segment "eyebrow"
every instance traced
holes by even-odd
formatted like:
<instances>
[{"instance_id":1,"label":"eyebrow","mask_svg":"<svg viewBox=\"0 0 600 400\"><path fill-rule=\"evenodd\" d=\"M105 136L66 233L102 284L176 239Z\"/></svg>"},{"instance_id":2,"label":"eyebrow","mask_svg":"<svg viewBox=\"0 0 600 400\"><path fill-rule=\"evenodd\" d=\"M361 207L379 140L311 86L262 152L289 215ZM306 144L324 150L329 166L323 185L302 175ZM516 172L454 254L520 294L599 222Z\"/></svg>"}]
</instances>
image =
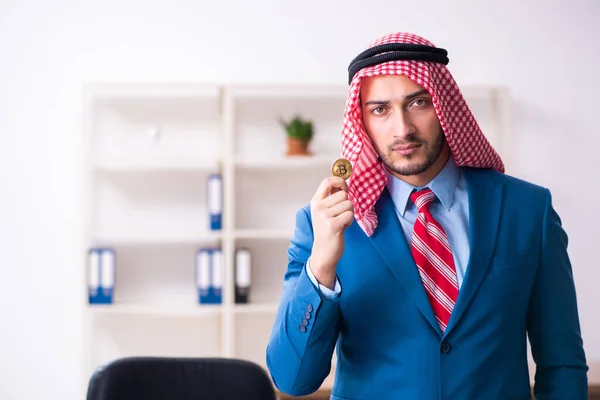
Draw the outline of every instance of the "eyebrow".
<instances>
[{"instance_id":1,"label":"eyebrow","mask_svg":"<svg viewBox=\"0 0 600 400\"><path fill-rule=\"evenodd\" d=\"M428 94L427 90L423 89L404 96L404 100L410 100L416 97L420 96L424 94ZM390 103L390 101L388 100L370 100L366 102L365 101L364 105L386 105Z\"/></svg>"}]
</instances>

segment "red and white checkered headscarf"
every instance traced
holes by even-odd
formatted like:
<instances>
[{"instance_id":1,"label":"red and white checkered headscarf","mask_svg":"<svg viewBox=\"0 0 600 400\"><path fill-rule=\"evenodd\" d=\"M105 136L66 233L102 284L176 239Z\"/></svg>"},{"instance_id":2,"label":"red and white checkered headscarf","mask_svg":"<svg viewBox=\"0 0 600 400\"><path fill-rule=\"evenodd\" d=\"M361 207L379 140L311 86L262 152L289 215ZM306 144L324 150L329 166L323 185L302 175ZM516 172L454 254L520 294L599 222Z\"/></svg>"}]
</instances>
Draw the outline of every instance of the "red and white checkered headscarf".
<instances>
[{"instance_id":1,"label":"red and white checkered headscarf","mask_svg":"<svg viewBox=\"0 0 600 400\"><path fill-rule=\"evenodd\" d=\"M484 135L466 103L455 81L446 66L441 63L406 60L386 62L359 70L354 76L350 84L344 116L342 132L342 157L347 159L353 165L353 173L348 182L349 190L348 195L354 206L356 221L368 236L372 235L378 223L374 206L387 183L387 178L383 163L378 160L378 156L364 128L360 100L360 86L363 78L380 75L404 75L427 90L431 96L438 117L450 148L457 165L481 168L491 168L504 173L504 163ZM435 47L431 42L417 35L409 33L393 33L376 39L369 47L391 43L418 44Z\"/></svg>"}]
</instances>

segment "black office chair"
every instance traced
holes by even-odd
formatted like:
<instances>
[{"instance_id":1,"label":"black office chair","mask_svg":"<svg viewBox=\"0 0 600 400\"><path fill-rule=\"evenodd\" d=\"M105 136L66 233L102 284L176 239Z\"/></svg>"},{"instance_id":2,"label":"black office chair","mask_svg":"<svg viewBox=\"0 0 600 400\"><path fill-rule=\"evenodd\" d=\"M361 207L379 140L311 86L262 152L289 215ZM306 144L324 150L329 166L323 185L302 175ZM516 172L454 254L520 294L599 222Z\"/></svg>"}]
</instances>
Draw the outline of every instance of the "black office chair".
<instances>
[{"instance_id":1,"label":"black office chair","mask_svg":"<svg viewBox=\"0 0 600 400\"><path fill-rule=\"evenodd\" d=\"M270 379L261 367L248 361L222 358L177 358L155 357L129 357L113 361L95 371L89 381L87 400L253 400L276 400L276 394Z\"/></svg>"}]
</instances>

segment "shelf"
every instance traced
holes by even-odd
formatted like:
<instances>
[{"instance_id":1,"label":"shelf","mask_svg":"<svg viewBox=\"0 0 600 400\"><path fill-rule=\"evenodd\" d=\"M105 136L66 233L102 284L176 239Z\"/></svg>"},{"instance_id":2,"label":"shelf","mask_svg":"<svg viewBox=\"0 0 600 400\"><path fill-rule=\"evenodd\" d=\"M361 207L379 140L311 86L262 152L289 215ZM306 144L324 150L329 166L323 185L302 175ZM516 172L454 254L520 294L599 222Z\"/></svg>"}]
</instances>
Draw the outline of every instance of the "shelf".
<instances>
[{"instance_id":1,"label":"shelf","mask_svg":"<svg viewBox=\"0 0 600 400\"><path fill-rule=\"evenodd\" d=\"M228 96L231 106L233 150L234 156L254 167L265 164L261 161L251 161L258 159L281 165L280 159L285 158L287 147L287 133L281 121L288 121L296 116L311 120L313 128L313 136L308 150L318 155L340 154L340 141L344 108L346 101L347 88L332 86L295 85L291 86L266 85L258 87L249 86L232 88ZM338 156L331 159L325 157L324 162L329 166ZM285 162L285 167L295 164Z\"/></svg>"},{"instance_id":2,"label":"shelf","mask_svg":"<svg viewBox=\"0 0 600 400\"><path fill-rule=\"evenodd\" d=\"M293 235L293 230L277 229L258 229L254 230L250 229L243 230L238 230L234 232L234 238L239 239L290 239Z\"/></svg>"},{"instance_id":3,"label":"shelf","mask_svg":"<svg viewBox=\"0 0 600 400\"><path fill-rule=\"evenodd\" d=\"M323 168L307 168L299 169L293 173L284 169L271 169L268 174L260 174L248 169L238 169L234 176L234 204L235 228L241 230L280 231L287 232L287 237L291 238L294 230L297 211L308 204L323 180L331 175L330 166L323 166Z\"/></svg>"},{"instance_id":4,"label":"shelf","mask_svg":"<svg viewBox=\"0 0 600 400\"><path fill-rule=\"evenodd\" d=\"M257 303L255 304L249 303L247 304L235 304L234 309L234 313L239 314L250 314L267 313L276 314L279 304L277 303Z\"/></svg>"},{"instance_id":5,"label":"shelf","mask_svg":"<svg viewBox=\"0 0 600 400\"><path fill-rule=\"evenodd\" d=\"M289 262L287 254L290 243L289 239L283 240L275 240L271 241L267 240L240 239L235 242L235 248L244 248L248 250L251 256L251 285L248 297L248 304L236 304L242 312L246 309L250 312L267 312L269 309L275 311L279 302L282 291L282 287Z\"/></svg>"},{"instance_id":6,"label":"shelf","mask_svg":"<svg viewBox=\"0 0 600 400\"><path fill-rule=\"evenodd\" d=\"M210 231L209 214L207 210L208 192L208 174L200 175L196 172L179 172L174 174L162 171L144 175L136 173L120 173L107 176L94 176L94 185L90 193L91 204L95 211L90 217L90 233L93 239L97 238L104 242L121 242L125 244L158 243L190 243L218 239L220 234Z\"/></svg>"},{"instance_id":7,"label":"shelf","mask_svg":"<svg viewBox=\"0 0 600 400\"><path fill-rule=\"evenodd\" d=\"M178 307L172 306L157 306L113 304L111 305L88 305L88 308L91 313L99 315L142 315L162 317L187 317L210 316L218 316L222 311L222 306L207 304L203 305Z\"/></svg>"},{"instance_id":8,"label":"shelf","mask_svg":"<svg viewBox=\"0 0 600 400\"><path fill-rule=\"evenodd\" d=\"M130 156L123 155L123 156L110 158L106 157L96 160L92 165L93 170L100 172L154 172L152 171L176 172L180 171L187 172L193 172L195 171L204 173L215 172L218 170L220 163L219 159L208 159L199 155L195 157L188 156L184 157L146 156Z\"/></svg>"},{"instance_id":9,"label":"shelf","mask_svg":"<svg viewBox=\"0 0 600 400\"><path fill-rule=\"evenodd\" d=\"M95 170L112 171L181 170L203 170L216 167L215 160L220 154L220 140L221 118L219 112L220 88L214 85L156 84L98 84L86 86L86 101L91 115L86 122L90 133L87 143L91 161Z\"/></svg>"},{"instance_id":10,"label":"shelf","mask_svg":"<svg viewBox=\"0 0 600 400\"><path fill-rule=\"evenodd\" d=\"M95 245L122 246L165 245L199 245L223 239L224 235L222 231L172 232L174 233L156 232L124 232L122 231L116 234L104 235L92 235L92 240Z\"/></svg>"},{"instance_id":11,"label":"shelf","mask_svg":"<svg viewBox=\"0 0 600 400\"><path fill-rule=\"evenodd\" d=\"M149 245L170 245L203 244L225 239L226 235L224 231L212 231L201 232L181 232L170 234L165 234L164 232L150 233L152 232L127 233L119 232L118 234L104 235L92 235L93 244L102 245L128 246ZM234 239L257 239L290 240L293 235L293 229L243 229L234 231L233 236Z\"/></svg>"},{"instance_id":12,"label":"shelf","mask_svg":"<svg viewBox=\"0 0 600 400\"><path fill-rule=\"evenodd\" d=\"M235 160L234 163L236 167L243 168L266 169L274 169L278 170L285 169L303 169L309 167L321 167L329 169L335 160L341 156L332 154L333 155L293 156L286 156L278 155L274 157L267 157L259 159L247 158L246 157Z\"/></svg>"}]
</instances>

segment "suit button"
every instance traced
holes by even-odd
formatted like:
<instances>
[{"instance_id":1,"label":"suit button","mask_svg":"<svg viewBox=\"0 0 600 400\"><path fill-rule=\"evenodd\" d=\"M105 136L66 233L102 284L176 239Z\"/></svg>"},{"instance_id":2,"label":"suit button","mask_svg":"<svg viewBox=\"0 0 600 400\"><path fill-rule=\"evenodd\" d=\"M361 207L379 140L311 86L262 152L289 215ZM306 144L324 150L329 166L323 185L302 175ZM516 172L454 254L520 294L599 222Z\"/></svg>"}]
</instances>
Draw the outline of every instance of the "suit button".
<instances>
[{"instance_id":1,"label":"suit button","mask_svg":"<svg viewBox=\"0 0 600 400\"><path fill-rule=\"evenodd\" d=\"M312 312L313 310L313 306L310 304L307 305L307 310L308 312Z\"/></svg>"},{"instance_id":2,"label":"suit button","mask_svg":"<svg viewBox=\"0 0 600 400\"><path fill-rule=\"evenodd\" d=\"M444 354L448 354L450 352L451 348L451 347L447 342L443 342L441 345L441 352Z\"/></svg>"},{"instance_id":3,"label":"suit button","mask_svg":"<svg viewBox=\"0 0 600 400\"><path fill-rule=\"evenodd\" d=\"M299 331L303 333L305 333L307 329L305 325L300 325L299 327Z\"/></svg>"},{"instance_id":4,"label":"suit button","mask_svg":"<svg viewBox=\"0 0 600 400\"><path fill-rule=\"evenodd\" d=\"M310 319L311 317L311 312L307 311L305 313L305 317L306 319Z\"/></svg>"},{"instance_id":5,"label":"suit button","mask_svg":"<svg viewBox=\"0 0 600 400\"><path fill-rule=\"evenodd\" d=\"M302 321L302 325L307 326L309 322L307 318L303 318Z\"/></svg>"}]
</instances>

